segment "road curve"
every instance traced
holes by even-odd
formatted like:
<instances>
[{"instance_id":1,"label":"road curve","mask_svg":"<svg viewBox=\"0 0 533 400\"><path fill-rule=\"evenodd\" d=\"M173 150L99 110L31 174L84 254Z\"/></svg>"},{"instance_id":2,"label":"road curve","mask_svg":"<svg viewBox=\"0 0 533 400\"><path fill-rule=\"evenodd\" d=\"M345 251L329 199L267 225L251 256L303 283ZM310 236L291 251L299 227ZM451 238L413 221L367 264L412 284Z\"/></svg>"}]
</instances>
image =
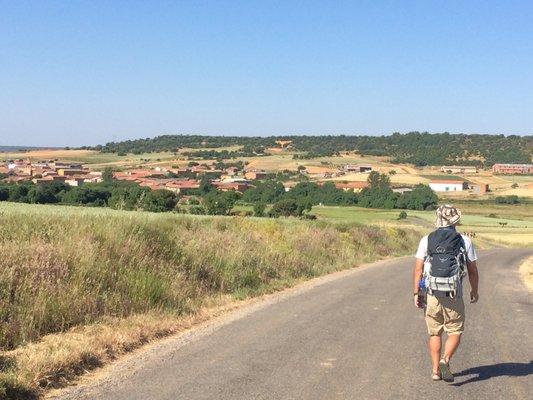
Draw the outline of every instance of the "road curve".
<instances>
[{"instance_id":1,"label":"road curve","mask_svg":"<svg viewBox=\"0 0 533 400\"><path fill-rule=\"evenodd\" d=\"M452 368L456 375L456 383L430 382L430 367L425 345L426 335L422 312L412 306L410 280L413 259L407 258L386 262L375 268L362 268L253 312L185 345L143 355L141 368L131 368L130 373L111 374L104 380L69 390L59 399L168 400L313 399L526 399L533 391L533 301L520 280L517 268L522 259L533 252L529 250L494 249L480 252L480 303L472 305L467 304L467 323L462 345L452 363Z\"/></svg>"}]
</instances>

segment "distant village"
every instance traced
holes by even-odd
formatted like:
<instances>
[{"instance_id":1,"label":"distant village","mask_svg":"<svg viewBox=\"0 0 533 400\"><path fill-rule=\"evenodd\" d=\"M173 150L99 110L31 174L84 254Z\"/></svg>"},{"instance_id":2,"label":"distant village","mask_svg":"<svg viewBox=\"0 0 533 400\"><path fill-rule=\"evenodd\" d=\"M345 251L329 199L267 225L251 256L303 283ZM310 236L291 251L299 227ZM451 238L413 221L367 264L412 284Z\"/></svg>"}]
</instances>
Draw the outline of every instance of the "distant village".
<instances>
[{"instance_id":1,"label":"distant village","mask_svg":"<svg viewBox=\"0 0 533 400\"><path fill-rule=\"evenodd\" d=\"M131 169L113 173L113 179L134 182L144 187L148 187L153 190L165 189L178 194L183 191L200 188L200 180L203 176L207 176L215 187L221 191L233 190L241 193L254 186L254 181L267 179L273 175L266 171L255 169L240 169L233 166L221 169L217 169L215 165L200 164L188 167L178 168L170 168L156 167L152 169ZM70 186L80 186L87 183L98 183L103 181L102 171L94 171L79 163L69 163L56 160L34 161L27 159L6 160L0 167L0 175L3 181L11 183L29 181L39 184L55 181L60 181ZM336 188L358 192L369 185L366 181L344 181L337 179L349 173L368 173L373 170L373 166L368 164L349 164L343 166L334 172L308 173L305 168L299 169L296 175L304 175L320 184L330 179L338 178L334 181ZM470 190L481 195L491 190L488 184L479 185L471 184L467 180L455 179L440 179L436 177L429 182L429 186L436 192L452 192ZM494 164L491 170L495 174L533 174L533 164ZM479 170L474 166L441 166L441 172L451 174L476 174ZM402 193L412 190L409 186L393 187L395 192ZM291 180L283 183L287 192L297 183Z\"/></svg>"}]
</instances>

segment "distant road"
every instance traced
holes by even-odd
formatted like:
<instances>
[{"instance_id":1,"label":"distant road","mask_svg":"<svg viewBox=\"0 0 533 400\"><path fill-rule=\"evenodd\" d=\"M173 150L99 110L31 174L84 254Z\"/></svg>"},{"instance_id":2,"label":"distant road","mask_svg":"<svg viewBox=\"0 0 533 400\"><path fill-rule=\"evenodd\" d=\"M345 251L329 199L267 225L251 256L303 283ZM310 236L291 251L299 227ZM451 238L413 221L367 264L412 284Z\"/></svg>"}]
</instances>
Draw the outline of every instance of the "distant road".
<instances>
[{"instance_id":1,"label":"distant road","mask_svg":"<svg viewBox=\"0 0 533 400\"><path fill-rule=\"evenodd\" d=\"M521 283L517 270L519 262L533 250L496 249L482 252L479 263L481 284L479 304L467 305L467 325L462 345L452 364L453 371L457 373L455 384L449 385L443 382L431 382L429 361L426 352L426 335L422 312L412 306L410 280L412 258L406 258L382 263L378 266L360 269L263 308L221 327L215 331L179 347L147 352L133 358L120 368L120 373L112 370L104 380L71 391L61 399L166 400L184 399L188 400L315 399L530 399L533 392L533 313L532 298Z\"/></svg>"}]
</instances>

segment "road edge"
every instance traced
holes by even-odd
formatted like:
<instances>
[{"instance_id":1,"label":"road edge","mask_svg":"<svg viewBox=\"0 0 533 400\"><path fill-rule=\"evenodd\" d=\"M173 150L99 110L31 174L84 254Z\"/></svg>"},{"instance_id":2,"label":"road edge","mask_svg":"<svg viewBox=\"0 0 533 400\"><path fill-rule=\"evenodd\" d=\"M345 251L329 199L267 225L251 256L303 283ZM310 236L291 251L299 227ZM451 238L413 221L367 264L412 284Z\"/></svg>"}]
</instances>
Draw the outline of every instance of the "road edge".
<instances>
[{"instance_id":1,"label":"road edge","mask_svg":"<svg viewBox=\"0 0 533 400\"><path fill-rule=\"evenodd\" d=\"M144 366L144 361L149 353L156 352L162 356L175 351L186 345L209 335L221 328L269 306L306 292L322 285L356 274L365 270L382 267L399 261L413 259L413 255L392 257L341 270L300 282L293 286L282 290L240 301L234 301L215 311L212 316L198 322L183 330L150 342L122 355L112 362L105 364L101 367L87 372L74 381L68 386L61 388L44 391L43 399L65 400L74 399L90 391L91 387L109 384L113 381L124 378L131 375Z\"/></svg>"}]
</instances>

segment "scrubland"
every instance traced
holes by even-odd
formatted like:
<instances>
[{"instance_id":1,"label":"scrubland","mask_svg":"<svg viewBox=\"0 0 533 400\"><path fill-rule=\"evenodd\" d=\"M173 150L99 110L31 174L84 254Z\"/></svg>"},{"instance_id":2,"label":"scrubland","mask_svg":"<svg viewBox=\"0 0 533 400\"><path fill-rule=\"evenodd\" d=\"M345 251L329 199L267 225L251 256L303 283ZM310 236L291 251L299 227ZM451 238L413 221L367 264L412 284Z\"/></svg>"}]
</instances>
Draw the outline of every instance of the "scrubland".
<instances>
[{"instance_id":1,"label":"scrubland","mask_svg":"<svg viewBox=\"0 0 533 400\"><path fill-rule=\"evenodd\" d=\"M228 305L237 300L285 288L303 280L377 259L412 252L418 240L418 233L412 228L364 226L354 223L226 217L207 217L172 214L158 214L60 206L46 206L0 203L0 347L0 397L14 398L38 393L44 388L62 385L83 371L99 365L152 339L173 333L209 315L206 310Z\"/></svg>"}]
</instances>

